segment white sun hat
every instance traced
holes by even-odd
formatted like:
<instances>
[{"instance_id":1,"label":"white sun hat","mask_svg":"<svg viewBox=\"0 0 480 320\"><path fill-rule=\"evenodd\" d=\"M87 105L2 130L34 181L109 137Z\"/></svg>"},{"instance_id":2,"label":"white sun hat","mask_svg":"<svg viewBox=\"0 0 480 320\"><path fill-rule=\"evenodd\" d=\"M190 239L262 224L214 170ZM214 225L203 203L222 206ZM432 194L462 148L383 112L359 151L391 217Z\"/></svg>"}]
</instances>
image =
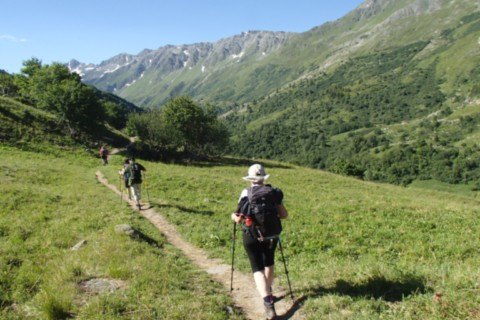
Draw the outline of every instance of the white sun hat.
<instances>
[{"instance_id":1,"label":"white sun hat","mask_svg":"<svg viewBox=\"0 0 480 320\"><path fill-rule=\"evenodd\" d=\"M265 171L264 167L260 164L253 164L253 165L249 167L247 176L243 177L244 180L248 181L257 182L265 180L269 178L269 176Z\"/></svg>"}]
</instances>

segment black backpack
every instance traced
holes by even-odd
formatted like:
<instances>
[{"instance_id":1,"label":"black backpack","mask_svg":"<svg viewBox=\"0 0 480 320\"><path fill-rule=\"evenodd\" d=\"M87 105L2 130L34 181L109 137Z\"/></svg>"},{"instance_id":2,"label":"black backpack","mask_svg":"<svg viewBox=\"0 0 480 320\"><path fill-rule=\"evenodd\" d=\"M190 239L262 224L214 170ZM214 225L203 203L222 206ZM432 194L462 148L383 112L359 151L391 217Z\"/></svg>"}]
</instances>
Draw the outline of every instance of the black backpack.
<instances>
[{"instance_id":1,"label":"black backpack","mask_svg":"<svg viewBox=\"0 0 480 320\"><path fill-rule=\"evenodd\" d=\"M275 236L280 234L282 230L281 220L278 216L277 206L278 202L276 195L279 189L275 189L270 185L263 185L259 186L255 186L247 189L248 193L249 206L247 216L248 217L252 218L252 226L249 227L250 234L257 238L270 237Z\"/></svg>"},{"instance_id":2,"label":"black backpack","mask_svg":"<svg viewBox=\"0 0 480 320\"><path fill-rule=\"evenodd\" d=\"M142 182L142 175L140 166L136 163L135 162L132 166L132 183L133 183L137 184Z\"/></svg>"}]
</instances>

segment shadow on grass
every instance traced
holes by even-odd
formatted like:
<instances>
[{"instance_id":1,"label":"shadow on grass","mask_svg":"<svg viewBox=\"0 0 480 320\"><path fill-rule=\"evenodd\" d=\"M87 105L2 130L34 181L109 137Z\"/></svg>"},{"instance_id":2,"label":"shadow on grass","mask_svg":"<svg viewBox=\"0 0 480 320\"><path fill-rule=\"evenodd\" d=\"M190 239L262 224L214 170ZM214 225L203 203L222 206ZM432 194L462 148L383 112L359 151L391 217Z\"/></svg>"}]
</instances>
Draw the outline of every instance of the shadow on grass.
<instances>
[{"instance_id":1,"label":"shadow on grass","mask_svg":"<svg viewBox=\"0 0 480 320\"><path fill-rule=\"evenodd\" d=\"M399 302L410 296L418 294L425 294L428 290L424 285L425 280L419 277L406 278L399 280L389 280L382 276L376 276L363 283L351 283L342 279L337 280L334 287L327 288L323 287L311 288L309 293L307 294L307 298L317 297L329 294L344 295L356 298L372 299L382 300L390 302Z\"/></svg>"},{"instance_id":2,"label":"shadow on grass","mask_svg":"<svg viewBox=\"0 0 480 320\"><path fill-rule=\"evenodd\" d=\"M219 167L223 166L236 167L248 167L255 163L265 164L260 160L241 159L233 158L214 158L204 161L184 161L177 163L180 165L200 167ZM270 168L290 169L293 167L288 165L275 163L268 163L264 165L267 169Z\"/></svg>"},{"instance_id":3,"label":"shadow on grass","mask_svg":"<svg viewBox=\"0 0 480 320\"><path fill-rule=\"evenodd\" d=\"M264 163L264 161L258 160L247 159L229 158L214 158L204 159L200 160L196 159L191 160L187 159L182 159L156 160L144 155L140 154L136 154L135 157L139 160L145 160L149 161L174 164L184 166L190 166L203 168L218 167L226 166L233 167L248 167L255 163L264 164L267 168L292 169L292 166L284 164L274 163ZM123 148L119 150L116 154L126 158L132 157L132 152L127 150Z\"/></svg>"},{"instance_id":4,"label":"shadow on grass","mask_svg":"<svg viewBox=\"0 0 480 320\"><path fill-rule=\"evenodd\" d=\"M148 244L153 247L160 248L164 247L163 246L163 243L156 240L152 238L138 230L135 230L134 234L132 238L138 241L144 242Z\"/></svg>"},{"instance_id":5,"label":"shadow on grass","mask_svg":"<svg viewBox=\"0 0 480 320\"><path fill-rule=\"evenodd\" d=\"M417 277L402 279L397 281L389 280L382 276L370 278L366 283L357 284L355 283L350 283L344 280L337 280L335 287L324 290L317 290L317 293L321 294L330 293L334 294L347 295L355 298L378 299L384 300L390 302L399 302L412 295L419 294L423 294L427 292L424 282L424 279Z\"/></svg>"},{"instance_id":6,"label":"shadow on grass","mask_svg":"<svg viewBox=\"0 0 480 320\"><path fill-rule=\"evenodd\" d=\"M209 210L199 210L190 208L180 205L163 204L157 203L153 203L152 201L152 205L154 204L155 207L162 208L174 208L181 211L186 213L190 213L202 215L210 216L214 214L214 212Z\"/></svg>"},{"instance_id":7,"label":"shadow on grass","mask_svg":"<svg viewBox=\"0 0 480 320\"><path fill-rule=\"evenodd\" d=\"M400 302L409 296L428 293L429 289L424 284L425 280L419 277L414 277L402 279L397 281L389 280L382 276L370 278L366 283L351 283L341 279L336 281L335 286L329 288L319 287L307 289L309 292L295 299L292 305L286 313L278 316L277 319L290 319L301 307L304 302L308 299L331 294L349 296L358 299L370 299L383 300L389 302ZM283 300L287 295L277 296L277 300Z\"/></svg>"}]
</instances>

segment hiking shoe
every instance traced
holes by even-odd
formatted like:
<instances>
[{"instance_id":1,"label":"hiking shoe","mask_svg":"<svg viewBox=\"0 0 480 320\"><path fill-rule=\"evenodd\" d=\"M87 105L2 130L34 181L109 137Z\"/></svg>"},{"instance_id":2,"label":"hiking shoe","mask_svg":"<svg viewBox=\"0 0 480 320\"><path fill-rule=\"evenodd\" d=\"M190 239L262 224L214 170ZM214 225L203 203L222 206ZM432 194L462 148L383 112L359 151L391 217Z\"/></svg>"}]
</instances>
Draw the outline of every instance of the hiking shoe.
<instances>
[{"instance_id":1,"label":"hiking shoe","mask_svg":"<svg viewBox=\"0 0 480 320\"><path fill-rule=\"evenodd\" d=\"M137 204L138 209L141 210L141 206L142 208L141 204Z\"/></svg>"},{"instance_id":2,"label":"hiking shoe","mask_svg":"<svg viewBox=\"0 0 480 320\"><path fill-rule=\"evenodd\" d=\"M276 318L276 314L275 310L274 305L273 303L266 303L264 302L265 311L266 315L266 319L271 320Z\"/></svg>"}]
</instances>

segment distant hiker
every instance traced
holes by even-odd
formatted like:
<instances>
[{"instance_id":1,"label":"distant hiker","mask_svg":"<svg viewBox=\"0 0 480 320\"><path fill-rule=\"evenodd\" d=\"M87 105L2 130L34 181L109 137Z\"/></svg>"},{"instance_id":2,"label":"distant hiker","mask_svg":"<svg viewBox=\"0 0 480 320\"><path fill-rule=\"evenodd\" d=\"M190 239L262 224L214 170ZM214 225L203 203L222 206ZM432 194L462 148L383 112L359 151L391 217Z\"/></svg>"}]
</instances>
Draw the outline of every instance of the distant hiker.
<instances>
[{"instance_id":1,"label":"distant hiker","mask_svg":"<svg viewBox=\"0 0 480 320\"><path fill-rule=\"evenodd\" d=\"M103 145L102 145L99 151L99 154L102 160L104 166L108 164L108 158L109 152L107 148Z\"/></svg>"},{"instance_id":2,"label":"distant hiker","mask_svg":"<svg viewBox=\"0 0 480 320\"><path fill-rule=\"evenodd\" d=\"M251 266L255 283L258 291L263 300L266 313L268 319L274 319L276 316L272 291L272 285L274 277L274 264L275 250L279 240L279 235L282 230L280 219L287 219L288 213L282 203L283 199L283 194L281 190L263 182L269 177L261 164L255 164L249 167L247 176L242 178L251 182L250 187L243 190L240 196L236 212L231 215L232 220L236 223L242 223L243 235L243 244L249 259Z\"/></svg>"},{"instance_id":3,"label":"distant hiker","mask_svg":"<svg viewBox=\"0 0 480 320\"><path fill-rule=\"evenodd\" d=\"M135 162L134 158L129 159L129 164L126 169L126 171L128 174L128 184L134 200L139 210L141 210L141 191L142 175L142 171L146 171L146 168L140 164Z\"/></svg>"},{"instance_id":4,"label":"distant hiker","mask_svg":"<svg viewBox=\"0 0 480 320\"><path fill-rule=\"evenodd\" d=\"M130 159L129 158L125 159L122 169L119 172L120 175L124 182L124 185L128 192L128 197L130 201L132 198L131 189L130 191L129 184L129 179L130 175L128 171L127 172L127 167L128 167L130 163Z\"/></svg>"}]
</instances>

